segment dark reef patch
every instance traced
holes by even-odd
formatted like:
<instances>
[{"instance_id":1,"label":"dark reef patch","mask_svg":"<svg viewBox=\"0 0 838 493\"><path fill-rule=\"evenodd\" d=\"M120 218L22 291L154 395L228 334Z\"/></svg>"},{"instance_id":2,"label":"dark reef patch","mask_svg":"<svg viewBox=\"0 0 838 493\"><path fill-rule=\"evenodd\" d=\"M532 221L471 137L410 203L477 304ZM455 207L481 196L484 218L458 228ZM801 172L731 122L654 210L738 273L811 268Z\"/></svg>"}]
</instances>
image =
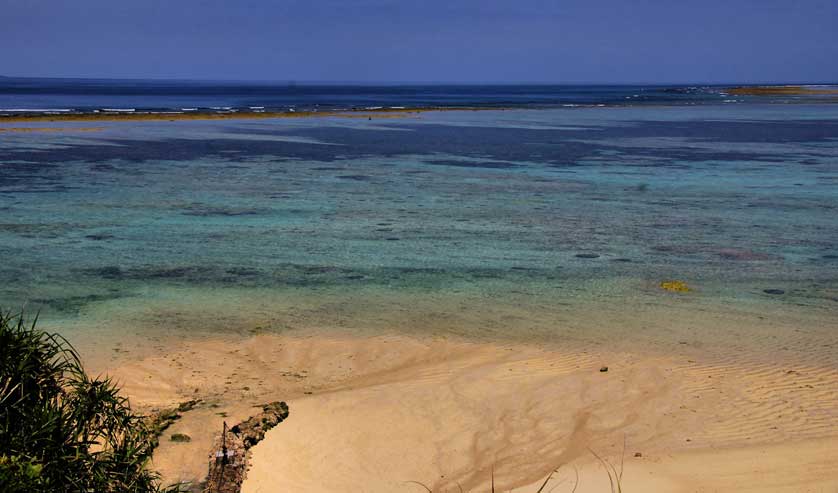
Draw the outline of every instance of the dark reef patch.
<instances>
[{"instance_id":1,"label":"dark reef patch","mask_svg":"<svg viewBox=\"0 0 838 493\"><path fill-rule=\"evenodd\" d=\"M270 210L263 208L249 208L245 207L241 208L209 206L201 204L195 204L185 208L182 214L187 216L206 217L232 217L256 215L261 215L266 213Z\"/></svg>"},{"instance_id":2,"label":"dark reef patch","mask_svg":"<svg viewBox=\"0 0 838 493\"><path fill-rule=\"evenodd\" d=\"M428 160L424 162L427 164L437 166L447 166L469 168L500 169L511 169L520 167L520 165L514 163L506 162L477 161L455 160Z\"/></svg>"},{"instance_id":3,"label":"dark reef patch","mask_svg":"<svg viewBox=\"0 0 838 493\"><path fill-rule=\"evenodd\" d=\"M84 270L87 274L105 279L109 279L113 280L117 279L121 279L125 276L121 268L117 266L105 266Z\"/></svg>"},{"instance_id":4,"label":"dark reef patch","mask_svg":"<svg viewBox=\"0 0 838 493\"><path fill-rule=\"evenodd\" d=\"M342 283L381 283L387 287L396 284L412 287L436 287L448 285L453 280L505 279L512 275L523 275L530 279L553 279L559 268L543 268L516 266L509 268L462 268L458 269L444 268L388 267L357 269L328 265L280 264L269 271L245 266L141 266L129 267L113 265L79 269L75 271L89 278L126 283L133 281L218 286L273 287L311 287L332 286Z\"/></svg>"},{"instance_id":5,"label":"dark reef patch","mask_svg":"<svg viewBox=\"0 0 838 493\"><path fill-rule=\"evenodd\" d=\"M70 169L60 164L71 162L89 163L94 171L117 172L139 176L150 171L135 164L151 161L165 162L192 161L216 162L238 167L265 166L259 159L270 158L271 171L282 172L289 161L323 162L313 171L345 171L349 169L328 164L369 157L426 156L425 165L470 168L497 169L521 168L520 161L560 170L583 166L675 167L688 170L690 162L761 162L770 165L796 165L808 155L780 156L770 152L715 150L687 144L674 147L613 145L616 139L647 138L679 138L694 142L767 143L826 142L838 134L838 120L697 121L635 121L622 124L570 129L544 128L540 129L388 123L394 131L323 125L279 131L248 129L248 138L193 139L177 138L150 140L110 139L103 143L93 142L43 149L19 148L5 151L0 168L0 190L26 193L63 191L62 183ZM278 133L340 144L331 146L298 141L269 140ZM366 180L365 175L345 175L345 179ZM412 169L403 172L416 175L427 171ZM446 159L433 156L458 156L462 159ZM264 134L267 140L253 139Z\"/></svg>"},{"instance_id":6,"label":"dark reef patch","mask_svg":"<svg viewBox=\"0 0 838 493\"><path fill-rule=\"evenodd\" d=\"M611 137L664 137L683 138L707 142L754 143L769 143L822 142L828 141L838 135L838 120L732 120L728 121L716 120L705 121L699 120L689 121L636 121L631 125L620 127L605 127L600 135Z\"/></svg>"},{"instance_id":7,"label":"dark reef patch","mask_svg":"<svg viewBox=\"0 0 838 493\"><path fill-rule=\"evenodd\" d=\"M107 266L81 269L81 272L89 276L112 280L199 280L204 279L221 278L215 273L213 268L201 266L167 267L153 266L122 268L118 266L111 265Z\"/></svg>"},{"instance_id":8,"label":"dark reef patch","mask_svg":"<svg viewBox=\"0 0 838 493\"><path fill-rule=\"evenodd\" d=\"M776 255L768 254L746 249L725 248L718 251L718 256L725 260L742 261L765 261L782 260L783 257Z\"/></svg>"},{"instance_id":9,"label":"dark reef patch","mask_svg":"<svg viewBox=\"0 0 838 493\"><path fill-rule=\"evenodd\" d=\"M66 234L80 227L74 224L62 223L0 223L0 233L6 233L18 235L25 238L57 238Z\"/></svg>"},{"instance_id":10,"label":"dark reef patch","mask_svg":"<svg viewBox=\"0 0 838 493\"><path fill-rule=\"evenodd\" d=\"M358 181L367 182L365 181L369 181L373 178L372 177L368 175L364 175L356 174L354 175L341 175L337 176L338 179Z\"/></svg>"},{"instance_id":11,"label":"dark reef patch","mask_svg":"<svg viewBox=\"0 0 838 493\"><path fill-rule=\"evenodd\" d=\"M689 255L698 253L702 251L702 248L697 246L691 245L657 245L652 247L652 250L662 253L666 253L684 255Z\"/></svg>"},{"instance_id":12,"label":"dark reef patch","mask_svg":"<svg viewBox=\"0 0 838 493\"><path fill-rule=\"evenodd\" d=\"M50 309L58 312L76 314L85 306L92 303L117 299L125 297L125 293L114 292L103 294L92 294L80 296L61 297L51 298L37 298L30 300L34 303L46 306Z\"/></svg>"},{"instance_id":13,"label":"dark reef patch","mask_svg":"<svg viewBox=\"0 0 838 493\"><path fill-rule=\"evenodd\" d=\"M117 167L111 164L105 163L98 163L90 166L90 170L96 172L111 172L118 171Z\"/></svg>"},{"instance_id":14,"label":"dark reef patch","mask_svg":"<svg viewBox=\"0 0 838 493\"><path fill-rule=\"evenodd\" d=\"M243 277L252 277L260 275L260 271L256 269L244 267L234 267L226 269L226 273L236 276Z\"/></svg>"},{"instance_id":15,"label":"dark reef patch","mask_svg":"<svg viewBox=\"0 0 838 493\"><path fill-rule=\"evenodd\" d=\"M213 269L202 266L188 266L186 267L153 267L141 269L133 269L129 271L130 276L135 278L154 279L171 279L196 278L205 277L206 274L211 274Z\"/></svg>"},{"instance_id":16,"label":"dark reef patch","mask_svg":"<svg viewBox=\"0 0 838 493\"><path fill-rule=\"evenodd\" d=\"M94 241L102 241L111 239L115 238L113 235L109 234L88 234L90 235L85 235L85 238Z\"/></svg>"}]
</instances>

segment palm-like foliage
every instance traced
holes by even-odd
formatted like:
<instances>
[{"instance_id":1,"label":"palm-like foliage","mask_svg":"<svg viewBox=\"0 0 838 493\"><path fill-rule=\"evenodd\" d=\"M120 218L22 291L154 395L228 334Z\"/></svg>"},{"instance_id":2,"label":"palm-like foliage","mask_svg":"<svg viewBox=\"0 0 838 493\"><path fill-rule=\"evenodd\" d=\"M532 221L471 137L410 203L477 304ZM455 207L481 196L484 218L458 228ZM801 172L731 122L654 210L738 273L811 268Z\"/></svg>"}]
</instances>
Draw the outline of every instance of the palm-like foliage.
<instances>
[{"instance_id":1,"label":"palm-like foliage","mask_svg":"<svg viewBox=\"0 0 838 493\"><path fill-rule=\"evenodd\" d=\"M28 325L23 316L0 312L0 492L146 492L159 491L158 476L147 468L156 439L143 418L132 411L126 398L119 395L119 388L108 378L91 379L85 372L74 348L61 336L44 332L35 327L35 321Z\"/></svg>"}]
</instances>

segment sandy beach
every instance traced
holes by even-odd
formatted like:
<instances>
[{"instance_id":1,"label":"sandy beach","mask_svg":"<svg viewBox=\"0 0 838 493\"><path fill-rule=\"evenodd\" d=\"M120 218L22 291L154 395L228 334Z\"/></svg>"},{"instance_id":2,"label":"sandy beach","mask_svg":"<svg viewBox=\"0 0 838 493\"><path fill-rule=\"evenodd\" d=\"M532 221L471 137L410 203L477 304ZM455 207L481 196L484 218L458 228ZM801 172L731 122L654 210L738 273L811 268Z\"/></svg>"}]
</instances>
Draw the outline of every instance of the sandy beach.
<instances>
[{"instance_id":1,"label":"sandy beach","mask_svg":"<svg viewBox=\"0 0 838 493\"><path fill-rule=\"evenodd\" d=\"M282 398L290 405L290 417L255 447L243 492L425 491L489 491L493 474L497 491L536 491L551 472L558 469L544 491L572 491L578 475L578 491L609 491L609 477L595 453L619 469L624 462L623 491L833 491L838 485L838 412L834 405L838 393L833 334L803 325L786 338L776 337L777 322L738 328L739 335L762 333L764 337L745 352L686 337L686 326L671 326L681 348L666 355L664 340L642 352L616 340L612 347L506 342L472 342L444 337L413 337L402 335L357 336L321 331L205 339L178 343L159 354L95 361L95 368L116 376L135 405L143 409L164 408L195 397L203 401L165 433L154 463L168 481L200 481L206 471L207 453L224 420L231 424L248 418L261 403ZM783 347L806 348L793 358L773 357ZM193 440L186 444L169 442L171 433L187 433Z\"/></svg>"}]
</instances>

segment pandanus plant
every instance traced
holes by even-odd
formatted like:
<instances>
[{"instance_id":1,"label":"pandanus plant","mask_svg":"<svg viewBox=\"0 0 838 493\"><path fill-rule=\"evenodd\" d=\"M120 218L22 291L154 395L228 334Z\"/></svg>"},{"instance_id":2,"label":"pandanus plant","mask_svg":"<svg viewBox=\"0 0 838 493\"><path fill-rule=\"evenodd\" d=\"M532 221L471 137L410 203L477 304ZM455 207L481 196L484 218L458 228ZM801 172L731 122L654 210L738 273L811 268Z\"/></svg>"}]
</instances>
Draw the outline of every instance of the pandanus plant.
<instances>
[{"instance_id":1,"label":"pandanus plant","mask_svg":"<svg viewBox=\"0 0 838 493\"><path fill-rule=\"evenodd\" d=\"M0 492L163 492L159 484L159 476L148 468L156 438L143 416L133 412L126 398L120 395L118 386L110 378L91 378L84 370L77 352L65 338L36 328L37 317L29 324L23 315L0 311Z\"/></svg>"}]
</instances>

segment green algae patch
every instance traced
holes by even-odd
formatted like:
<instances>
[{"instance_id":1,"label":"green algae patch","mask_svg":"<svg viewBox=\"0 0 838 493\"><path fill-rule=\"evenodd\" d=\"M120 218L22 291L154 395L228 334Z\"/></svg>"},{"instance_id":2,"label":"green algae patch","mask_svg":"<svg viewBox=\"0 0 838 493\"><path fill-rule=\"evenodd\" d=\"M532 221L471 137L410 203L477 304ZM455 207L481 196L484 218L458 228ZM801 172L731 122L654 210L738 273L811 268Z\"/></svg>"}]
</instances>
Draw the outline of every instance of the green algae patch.
<instances>
[{"instance_id":1,"label":"green algae patch","mask_svg":"<svg viewBox=\"0 0 838 493\"><path fill-rule=\"evenodd\" d=\"M660 282L659 287L667 291L682 293L690 292L692 289L686 284L688 283L678 280L671 280L669 281L664 281Z\"/></svg>"}]
</instances>

